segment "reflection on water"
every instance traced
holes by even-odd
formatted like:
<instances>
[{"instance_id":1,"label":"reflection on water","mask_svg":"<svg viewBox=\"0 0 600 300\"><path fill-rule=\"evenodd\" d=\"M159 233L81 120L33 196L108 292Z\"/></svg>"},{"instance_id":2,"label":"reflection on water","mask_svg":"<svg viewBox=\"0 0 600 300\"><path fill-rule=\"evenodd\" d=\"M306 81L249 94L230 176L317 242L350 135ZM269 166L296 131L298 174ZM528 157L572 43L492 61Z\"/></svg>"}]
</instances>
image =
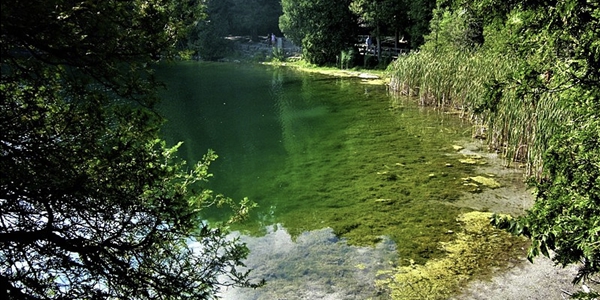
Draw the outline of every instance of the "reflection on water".
<instances>
[{"instance_id":1,"label":"reflection on water","mask_svg":"<svg viewBox=\"0 0 600 300\"><path fill-rule=\"evenodd\" d=\"M267 280L267 286L256 290L248 289L231 289L224 290L221 296L225 299L237 300L258 299L368 299L374 297L383 299L384 295L379 293L374 284L378 272L391 268L396 261L395 243L384 237L381 242L374 247L364 247L350 246L344 241L337 238L332 229L328 228L303 233L294 240L286 230L279 225L267 226L267 232L264 236L258 237L241 236L241 240L247 244L251 251L246 263L249 268L253 269L252 277L258 279L263 278Z\"/></svg>"}]
</instances>

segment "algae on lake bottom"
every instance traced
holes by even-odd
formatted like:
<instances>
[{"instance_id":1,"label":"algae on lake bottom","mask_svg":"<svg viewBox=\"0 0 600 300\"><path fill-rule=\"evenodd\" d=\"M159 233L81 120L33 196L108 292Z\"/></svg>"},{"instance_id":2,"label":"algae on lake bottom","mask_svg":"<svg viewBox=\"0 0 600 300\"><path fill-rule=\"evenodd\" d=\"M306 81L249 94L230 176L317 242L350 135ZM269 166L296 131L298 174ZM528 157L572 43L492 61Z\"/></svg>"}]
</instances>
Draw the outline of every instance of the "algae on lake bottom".
<instances>
[{"instance_id":1,"label":"algae on lake bottom","mask_svg":"<svg viewBox=\"0 0 600 300\"><path fill-rule=\"evenodd\" d=\"M443 253L438 248L438 242L453 240L446 232L459 229L455 219L464 209L447 205L469 189L462 185L462 178L472 173L472 166L458 164L454 167L447 167L459 158L451 148L455 143L468 137L468 129L453 117L434 112L426 112L408 105L402 109L390 110L387 95L373 92L367 96L349 97L346 87L322 99L330 112L317 120L304 120L304 126L293 126L298 120L290 121L286 115L281 115L284 131L282 140L288 155L283 164L268 174L262 174L261 181L255 180L246 189L251 199L260 199L256 217L236 228L257 234L267 225L274 222L283 224L294 237L305 231L331 227L337 235L348 240L351 245L374 245L386 235L403 247L397 248L403 261L413 260L422 263Z\"/></svg>"},{"instance_id":2,"label":"algae on lake bottom","mask_svg":"<svg viewBox=\"0 0 600 300\"><path fill-rule=\"evenodd\" d=\"M377 281L378 285L390 290L391 299L420 299L438 300L447 299L458 291L460 287L473 277L490 275L490 270L494 268L502 268L507 265L508 261L513 258L525 254L521 247L527 247L525 238L513 236L506 232L492 227L490 223L491 213L471 212L459 216L458 220L462 225L462 231L456 234L457 238L453 241L441 244L442 248L446 254L443 258L430 260L425 265L419 265L412 263L408 266L402 266L390 271L385 272L386 278Z\"/></svg>"},{"instance_id":3,"label":"algae on lake bottom","mask_svg":"<svg viewBox=\"0 0 600 300\"><path fill-rule=\"evenodd\" d=\"M259 205L244 223L232 225L232 229L254 235L265 234L266 226L279 223L295 238L305 231L332 228L336 235L352 245L375 245L385 235L397 243L400 263L407 264L411 261L421 263L444 254L438 243L451 241L459 227L456 216L469 210L451 205L463 191L468 191L471 187L463 185L462 178L475 176L474 165L458 163L463 157L456 152L461 142L470 139L471 127L454 116L418 107L412 102L389 96L385 86L361 85L359 79L327 77L315 74L303 74L281 68L263 69L240 65L208 65L188 63L162 67L159 73L166 74L169 90L161 109L169 120L165 131L170 142L185 141L183 155L192 161L211 147L220 157L210 168L214 175L207 187L236 199L249 198ZM204 214L208 220L221 220L225 217L217 210L206 209Z\"/></svg>"}]
</instances>

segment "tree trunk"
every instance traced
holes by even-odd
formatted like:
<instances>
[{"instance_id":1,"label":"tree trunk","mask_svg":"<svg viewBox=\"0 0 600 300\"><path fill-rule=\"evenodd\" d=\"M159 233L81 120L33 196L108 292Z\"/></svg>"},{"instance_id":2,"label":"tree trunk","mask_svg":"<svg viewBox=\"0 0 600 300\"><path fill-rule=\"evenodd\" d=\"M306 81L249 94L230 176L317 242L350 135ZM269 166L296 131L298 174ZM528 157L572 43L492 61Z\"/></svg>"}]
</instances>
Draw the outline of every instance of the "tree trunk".
<instances>
[{"instance_id":1,"label":"tree trunk","mask_svg":"<svg viewBox=\"0 0 600 300\"><path fill-rule=\"evenodd\" d=\"M260 42L256 28L252 28L254 29L251 29L251 37L250 37L253 42Z\"/></svg>"},{"instance_id":2,"label":"tree trunk","mask_svg":"<svg viewBox=\"0 0 600 300\"><path fill-rule=\"evenodd\" d=\"M377 39L377 55L378 63L382 62L381 61L381 45L380 30L380 26L378 22L376 31Z\"/></svg>"}]
</instances>

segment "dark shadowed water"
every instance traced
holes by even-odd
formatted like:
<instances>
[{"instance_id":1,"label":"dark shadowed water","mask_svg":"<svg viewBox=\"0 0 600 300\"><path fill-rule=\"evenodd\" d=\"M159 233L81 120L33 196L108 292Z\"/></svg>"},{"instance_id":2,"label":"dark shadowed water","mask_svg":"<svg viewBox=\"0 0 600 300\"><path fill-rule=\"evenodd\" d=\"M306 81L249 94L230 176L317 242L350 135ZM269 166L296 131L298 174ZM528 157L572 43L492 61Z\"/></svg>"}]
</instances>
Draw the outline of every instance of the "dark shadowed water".
<instances>
[{"instance_id":1,"label":"dark shadowed water","mask_svg":"<svg viewBox=\"0 0 600 300\"><path fill-rule=\"evenodd\" d=\"M234 227L248 244L252 252L247 265L256 269L255 274L271 283L259 291L233 290L223 295L231 299L364 299L370 297L381 297L373 283L377 271L412 260L420 263L440 255L439 242L450 240L449 230L457 230L456 216L462 211L452 204L466 187L462 178L472 176L472 166L459 163L460 157L452 146L469 138L472 129L456 118L433 110L419 108L407 101L391 97L384 86L370 85L353 78L337 78L298 72L287 68L233 64L215 64L187 62L160 66L156 72L169 85L160 109L169 120L164 129L166 140L172 144L184 140L180 155L192 162L200 159L210 147L220 156L210 169L214 175L209 184L214 191L236 199L247 197L258 203L249 220ZM225 218L221 213L209 211L205 217L210 220Z\"/></svg>"}]
</instances>

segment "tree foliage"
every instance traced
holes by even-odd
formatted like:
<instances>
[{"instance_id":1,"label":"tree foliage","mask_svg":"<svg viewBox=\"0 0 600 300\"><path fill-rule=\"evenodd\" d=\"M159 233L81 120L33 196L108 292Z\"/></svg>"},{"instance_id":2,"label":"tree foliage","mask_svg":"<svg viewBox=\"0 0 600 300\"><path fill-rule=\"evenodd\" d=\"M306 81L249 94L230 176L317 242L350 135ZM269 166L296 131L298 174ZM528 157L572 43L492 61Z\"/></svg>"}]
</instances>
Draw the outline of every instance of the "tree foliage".
<instances>
[{"instance_id":1,"label":"tree foliage","mask_svg":"<svg viewBox=\"0 0 600 300\"><path fill-rule=\"evenodd\" d=\"M417 0L415 1L409 1L408 8L408 20L407 29L409 36L409 40L412 48L417 48L424 43L424 36L429 33L430 29L429 23L433 16L433 11L436 6L436 0Z\"/></svg>"},{"instance_id":2,"label":"tree foliage","mask_svg":"<svg viewBox=\"0 0 600 300\"><path fill-rule=\"evenodd\" d=\"M399 1L381 0L377 1L355 0L350 5L351 10L362 20L362 25L374 28L373 32L376 39L378 60L381 61L381 39L383 38L383 34L388 32L390 27L397 30L401 20L405 20L406 18L403 8L404 8L404 1ZM394 32L394 36L397 37L398 32Z\"/></svg>"},{"instance_id":3,"label":"tree foliage","mask_svg":"<svg viewBox=\"0 0 600 300\"><path fill-rule=\"evenodd\" d=\"M234 239L227 239L225 230L204 223L199 216L201 209L213 204L228 204L235 207L238 219L252 205L246 200L236 205L229 199L201 188L200 183L210 177L206 168L217 156L211 152L189 170L175 155L178 146L169 149L159 137L160 117L151 109L157 100L154 92L158 84L152 77L150 63L161 57L169 57L178 38L185 34L186 24L197 19L201 2L153 1L110 1L82 2L62 0L28 2L8 0L2 2L1 13L0 154L0 286L9 299L201 299L213 297L220 285L250 285L245 275L236 270L247 253L245 246Z\"/></svg>"},{"instance_id":4,"label":"tree foliage","mask_svg":"<svg viewBox=\"0 0 600 300\"><path fill-rule=\"evenodd\" d=\"M372 30L375 36L387 36L391 35L398 39L400 34L404 35L410 42L411 48L417 48L424 43L424 36L430 32L430 21L433 16L433 12L436 7L436 0L418 0L414 1L402 0L380 0L374 1L358 0L354 0L351 5L352 10L362 21L362 23Z\"/></svg>"},{"instance_id":5,"label":"tree foliage","mask_svg":"<svg viewBox=\"0 0 600 300\"><path fill-rule=\"evenodd\" d=\"M280 28L284 35L298 45L302 45L304 58L311 63L322 65L328 63L335 62L337 57L341 51L352 46L356 41L357 23L355 15L350 11L349 6L352 0L325 1L327 0L282 0L282 6L283 14L280 18L279 23Z\"/></svg>"},{"instance_id":6,"label":"tree foliage","mask_svg":"<svg viewBox=\"0 0 600 300\"><path fill-rule=\"evenodd\" d=\"M437 51L451 51L466 52L476 50L483 42L483 29L481 24L470 10L464 9L453 10L438 6L433 12L433 16L430 22L430 26L431 32L423 37L426 42L421 48L422 50Z\"/></svg>"},{"instance_id":7,"label":"tree foliage","mask_svg":"<svg viewBox=\"0 0 600 300\"><path fill-rule=\"evenodd\" d=\"M600 271L600 129L598 119L600 96L600 6L597 2L573 0L539 1L530 0L512 7L511 18L506 18L507 26L515 27L509 23L519 22L518 30L511 32L514 36L503 39L502 44L508 44L523 62L521 69L504 83L493 86L495 96L488 100L491 109L503 100L503 95L514 92L530 105L535 107L542 98L553 99L558 106L568 112L567 117L556 121L553 135L544 147L542 172L531 180L537 191L537 200L526 216L512 220L496 219L497 225L530 237L533 243L528 256L532 258L541 253L548 256L551 249L555 252L554 260L563 265L581 262L583 266L574 281L583 279Z\"/></svg>"},{"instance_id":8,"label":"tree foliage","mask_svg":"<svg viewBox=\"0 0 600 300\"><path fill-rule=\"evenodd\" d=\"M421 0L415 1L399 0L379 0L375 1L355 0L340 0L334 1L312 0L303 0L299 1L283 0L282 5L283 14L280 18L279 25L284 35L296 44L303 46L305 58L311 63L322 64L334 62L341 51L359 42L358 32L366 30L377 38L378 48L381 48L381 39L385 36L394 36L397 43L401 35L409 40L413 49L424 43L423 37L429 32L429 21L432 17L432 12L436 5L436 0Z\"/></svg>"},{"instance_id":9,"label":"tree foliage","mask_svg":"<svg viewBox=\"0 0 600 300\"><path fill-rule=\"evenodd\" d=\"M234 19L234 23L232 27L232 34L246 34L251 36L255 41L259 34L265 35L266 34L273 33L278 34L279 30L278 25L279 17L282 13L281 4L279 0L234 0L234 13L232 17Z\"/></svg>"},{"instance_id":10,"label":"tree foliage","mask_svg":"<svg viewBox=\"0 0 600 300\"><path fill-rule=\"evenodd\" d=\"M206 16L198 21L192 29L187 37L188 41L187 47L197 52L202 59L207 60L216 60L225 56L234 51L232 43L225 39L226 36L233 35L249 35L254 42L259 40L259 34L265 35L271 33L278 33L278 20L281 13L281 5L278 0L210 0L204 1Z\"/></svg>"},{"instance_id":11,"label":"tree foliage","mask_svg":"<svg viewBox=\"0 0 600 300\"><path fill-rule=\"evenodd\" d=\"M217 60L233 52L233 44L224 38L229 35L232 20L230 16L232 15L232 7L228 1L207 1L205 9L206 16L198 20L190 30L188 36L188 47L197 53L201 59L211 61Z\"/></svg>"}]
</instances>

